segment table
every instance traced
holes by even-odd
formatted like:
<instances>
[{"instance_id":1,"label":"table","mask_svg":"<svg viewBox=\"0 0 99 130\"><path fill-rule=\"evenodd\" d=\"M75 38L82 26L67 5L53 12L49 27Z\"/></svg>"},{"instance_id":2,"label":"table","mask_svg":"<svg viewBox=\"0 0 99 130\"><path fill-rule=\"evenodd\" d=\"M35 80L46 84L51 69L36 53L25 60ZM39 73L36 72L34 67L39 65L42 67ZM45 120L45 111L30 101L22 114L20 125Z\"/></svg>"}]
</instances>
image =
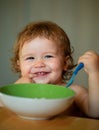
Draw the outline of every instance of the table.
<instances>
[{"instance_id":1,"label":"table","mask_svg":"<svg viewBox=\"0 0 99 130\"><path fill-rule=\"evenodd\" d=\"M19 117L14 113L4 107L0 107L0 130L54 130L52 129L57 130L99 130L99 120L97 119L82 118L73 116L69 116L62 114L64 115L59 115L51 119L47 120L37 120L39 121L33 120L26 120Z\"/></svg>"}]
</instances>

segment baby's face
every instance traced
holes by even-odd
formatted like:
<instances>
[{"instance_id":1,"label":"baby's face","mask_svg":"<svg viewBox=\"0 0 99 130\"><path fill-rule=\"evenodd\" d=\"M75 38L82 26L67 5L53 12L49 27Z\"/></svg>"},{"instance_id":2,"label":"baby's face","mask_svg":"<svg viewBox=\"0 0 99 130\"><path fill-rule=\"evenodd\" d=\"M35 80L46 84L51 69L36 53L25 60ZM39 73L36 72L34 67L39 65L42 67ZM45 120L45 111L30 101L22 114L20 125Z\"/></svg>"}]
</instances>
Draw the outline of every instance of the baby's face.
<instances>
[{"instance_id":1,"label":"baby's face","mask_svg":"<svg viewBox=\"0 0 99 130\"><path fill-rule=\"evenodd\" d=\"M56 45L58 44L54 42L45 38L36 37L36 38L30 41L25 43L23 46L21 51L20 52L20 59L19 64L21 71L21 75L32 79L35 83L44 83L57 84L61 84L62 80L62 73L65 67L64 62L65 59L60 50L59 46Z\"/></svg>"}]
</instances>

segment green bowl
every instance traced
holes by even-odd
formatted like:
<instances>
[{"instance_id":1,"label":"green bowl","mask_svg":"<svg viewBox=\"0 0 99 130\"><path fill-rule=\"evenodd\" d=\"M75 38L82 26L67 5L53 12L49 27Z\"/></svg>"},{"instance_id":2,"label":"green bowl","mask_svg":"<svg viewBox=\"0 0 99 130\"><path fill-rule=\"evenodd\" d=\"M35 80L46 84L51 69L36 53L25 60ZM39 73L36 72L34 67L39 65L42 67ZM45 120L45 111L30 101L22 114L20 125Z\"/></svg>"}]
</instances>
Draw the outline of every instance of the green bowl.
<instances>
[{"instance_id":1,"label":"green bowl","mask_svg":"<svg viewBox=\"0 0 99 130\"><path fill-rule=\"evenodd\" d=\"M0 98L3 105L14 112L21 117L27 119L47 119L62 112L70 106L73 101L75 94L76 93L72 90L68 88L66 88L62 86L47 84L10 84L12 85L7 85L0 88Z\"/></svg>"},{"instance_id":2,"label":"green bowl","mask_svg":"<svg viewBox=\"0 0 99 130\"><path fill-rule=\"evenodd\" d=\"M74 91L73 91L68 88L58 86L49 84L10 84L12 85L8 85L1 88L0 91L1 93L6 94L12 96L22 97L27 98L45 98L50 99L63 98L67 98L73 96L74 96L75 92L74 94Z\"/></svg>"}]
</instances>

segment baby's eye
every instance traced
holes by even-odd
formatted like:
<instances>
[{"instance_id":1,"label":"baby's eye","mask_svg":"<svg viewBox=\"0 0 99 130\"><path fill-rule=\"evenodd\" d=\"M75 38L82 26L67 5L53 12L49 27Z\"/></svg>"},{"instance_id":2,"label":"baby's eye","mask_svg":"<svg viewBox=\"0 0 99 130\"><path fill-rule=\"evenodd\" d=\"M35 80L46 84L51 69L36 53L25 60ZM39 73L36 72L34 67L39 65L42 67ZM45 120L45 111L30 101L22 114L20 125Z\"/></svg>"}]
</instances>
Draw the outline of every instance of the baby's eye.
<instances>
[{"instance_id":1,"label":"baby's eye","mask_svg":"<svg viewBox=\"0 0 99 130\"><path fill-rule=\"evenodd\" d=\"M27 57L26 60L34 60L34 57Z\"/></svg>"},{"instance_id":2,"label":"baby's eye","mask_svg":"<svg viewBox=\"0 0 99 130\"><path fill-rule=\"evenodd\" d=\"M47 55L43 58L53 58L53 56L51 55Z\"/></svg>"}]
</instances>

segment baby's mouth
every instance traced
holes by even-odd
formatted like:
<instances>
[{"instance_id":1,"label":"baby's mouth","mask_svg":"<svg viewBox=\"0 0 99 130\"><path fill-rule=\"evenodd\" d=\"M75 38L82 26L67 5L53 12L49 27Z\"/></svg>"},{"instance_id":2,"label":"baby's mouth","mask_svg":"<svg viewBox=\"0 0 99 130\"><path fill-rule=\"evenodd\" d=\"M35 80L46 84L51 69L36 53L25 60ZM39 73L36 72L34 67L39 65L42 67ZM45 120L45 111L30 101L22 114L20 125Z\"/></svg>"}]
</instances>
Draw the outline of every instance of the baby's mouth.
<instances>
[{"instance_id":1,"label":"baby's mouth","mask_svg":"<svg viewBox=\"0 0 99 130\"><path fill-rule=\"evenodd\" d=\"M33 74L33 78L38 77L43 77L48 75L50 73L48 72L37 72Z\"/></svg>"}]
</instances>

